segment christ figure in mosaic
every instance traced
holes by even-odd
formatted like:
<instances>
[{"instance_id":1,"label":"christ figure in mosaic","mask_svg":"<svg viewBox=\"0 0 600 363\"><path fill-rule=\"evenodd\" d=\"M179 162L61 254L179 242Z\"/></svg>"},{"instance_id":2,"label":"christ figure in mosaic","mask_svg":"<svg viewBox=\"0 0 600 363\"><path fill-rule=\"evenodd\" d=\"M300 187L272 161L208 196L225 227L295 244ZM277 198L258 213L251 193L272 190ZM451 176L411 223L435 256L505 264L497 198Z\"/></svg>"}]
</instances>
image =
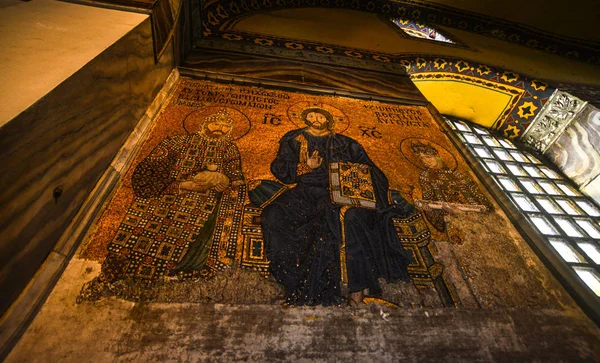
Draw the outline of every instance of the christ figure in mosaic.
<instances>
[{"instance_id":1,"label":"christ figure in mosaic","mask_svg":"<svg viewBox=\"0 0 600 363\"><path fill-rule=\"evenodd\" d=\"M289 132L281 138L277 155L271 166L271 173L283 183L296 185L278 196L263 210L261 219L266 253L270 263L270 271L277 281L284 286L287 303L295 305L328 305L344 303L345 284L349 293L347 303L352 306L362 303L366 291L375 297L382 292L378 279L401 280L410 279L407 271L408 259L392 223L392 217L406 217L414 211L413 207L405 203L405 209L390 205L388 201L388 181L385 175L371 160L362 146L351 138L333 132L334 120L329 111L316 107L310 107L303 111L301 117L307 127Z\"/></svg>"},{"instance_id":2,"label":"christ figure in mosaic","mask_svg":"<svg viewBox=\"0 0 600 363\"><path fill-rule=\"evenodd\" d=\"M239 152L231 137L233 121L226 110L222 110L205 118L199 132L174 136L164 139L136 168L132 177L132 186L135 197L120 225L116 234L108 245L108 255L103 264L100 276L90 284L111 283L127 277L150 282L166 275L177 276L184 278L208 276L227 267L235 258L237 238L245 195L245 184L242 172Z\"/></svg>"}]
</instances>

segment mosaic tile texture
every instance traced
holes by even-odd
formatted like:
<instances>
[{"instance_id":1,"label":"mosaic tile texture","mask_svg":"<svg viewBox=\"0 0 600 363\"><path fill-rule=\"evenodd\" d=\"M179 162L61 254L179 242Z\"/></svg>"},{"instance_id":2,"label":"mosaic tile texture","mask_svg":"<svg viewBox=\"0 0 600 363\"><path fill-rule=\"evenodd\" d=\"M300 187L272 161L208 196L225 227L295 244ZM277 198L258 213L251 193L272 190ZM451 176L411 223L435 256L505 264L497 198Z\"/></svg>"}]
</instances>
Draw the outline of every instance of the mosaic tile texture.
<instances>
[{"instance_id":1,"label":"mosaic tile texture","mask_svg":"<svg viewBox=\"0 0 600 363\"><path fill-rule=\"evenodd\" d=\"M512 227L425 107L395 105L330 96L318 96L246 86L239 86L182 78L174 94L139 149L133 162L91 236L79 253L79 258L102 263L101 271L82 286L78 302L114 296L135 301L177 302L280 303L288 292L271 274L272 270L265 245L263 210L297 186L275 176L272 163L281 153L280 139L305 127L303 112L315 107L329 112L334 121L333 132L363 149L371 161L371 180L383 174L388 182L385 190L387 201L378 201L404 210L408 214L392 217L391 225L408 259L408 282L379 282L383 291L375 297L395 306L467 307L568 306L570 300ZM344 193L351 195L352 182L348 179ZM301 175L307 172L300 166L291 173ZM373 181L373 188L358 188L377 192L378 184ZM361 172L359 167L343 173Z\"/></svg>"}]
</instances>

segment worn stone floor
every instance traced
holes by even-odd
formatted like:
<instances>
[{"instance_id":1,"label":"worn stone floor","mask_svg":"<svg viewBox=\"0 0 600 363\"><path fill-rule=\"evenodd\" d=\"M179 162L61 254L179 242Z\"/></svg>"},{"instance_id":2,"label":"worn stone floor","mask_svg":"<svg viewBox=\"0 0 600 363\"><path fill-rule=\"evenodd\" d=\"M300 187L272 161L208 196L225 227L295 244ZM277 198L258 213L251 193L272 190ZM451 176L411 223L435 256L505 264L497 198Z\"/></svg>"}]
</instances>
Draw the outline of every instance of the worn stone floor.
<instances>
[{"instance_id":1,"label":"worn stone floor","mask_svg":"<svg viewBox=\"0 0 600 363\"><path fill-rule=\"evenodd\" d=\"M86 260L74 259L28 330L7 358L7 362L82 362L149 361L182 362L211 361L227 362L236 361L324 361L383 362L404 360L411 361L594 361L600 357L600 333L593 323L574 310L415 308L411 307L399 308L371 305L356 309L341 307L287 308L277 304L135 303L113 298L104 298L95 302L75 302L82 284L97 272L99 265Z\"/></svg>"}]
</instances>

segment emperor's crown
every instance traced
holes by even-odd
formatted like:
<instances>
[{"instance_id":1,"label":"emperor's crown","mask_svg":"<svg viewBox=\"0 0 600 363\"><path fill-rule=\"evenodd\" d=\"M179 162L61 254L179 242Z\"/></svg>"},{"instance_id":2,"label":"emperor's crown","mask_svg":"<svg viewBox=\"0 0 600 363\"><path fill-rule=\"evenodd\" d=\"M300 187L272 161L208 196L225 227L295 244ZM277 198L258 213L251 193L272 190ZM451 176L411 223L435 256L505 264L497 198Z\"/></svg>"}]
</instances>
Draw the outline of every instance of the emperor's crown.
<instances>
[{"instance_id":1,"label":"emperor's crown","mask_svg":"<svg viewBox=\"0 0 600 363\"><path fill-rule=\"evenodd\" d=\"M231 124L235 123L234 122L234 121L231 117L226 109L222 109L213 114L209 116L205 119L205 123L220 122L225 122Z\"/></svg>"}]
</instances>

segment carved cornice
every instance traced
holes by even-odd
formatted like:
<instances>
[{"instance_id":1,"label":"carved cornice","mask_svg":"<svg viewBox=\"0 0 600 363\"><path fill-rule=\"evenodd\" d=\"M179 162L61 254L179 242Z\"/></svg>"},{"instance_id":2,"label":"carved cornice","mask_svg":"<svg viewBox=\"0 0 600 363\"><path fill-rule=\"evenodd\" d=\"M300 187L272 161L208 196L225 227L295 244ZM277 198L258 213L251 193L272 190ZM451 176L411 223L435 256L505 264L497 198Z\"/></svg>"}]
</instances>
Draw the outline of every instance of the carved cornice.
<instances>
[{"instance_id":1,"label":"carved cornice","mask_svg":"<svg viewBox=\"0 0 600 363\"><path fill-rule=\"evenodd\" d=\"M542 153L546 152L550 146L554 143L585 106L586 102L566 92L557 89L523 135L521 141L534 149Z\"/></svg>"}]
</instances>

